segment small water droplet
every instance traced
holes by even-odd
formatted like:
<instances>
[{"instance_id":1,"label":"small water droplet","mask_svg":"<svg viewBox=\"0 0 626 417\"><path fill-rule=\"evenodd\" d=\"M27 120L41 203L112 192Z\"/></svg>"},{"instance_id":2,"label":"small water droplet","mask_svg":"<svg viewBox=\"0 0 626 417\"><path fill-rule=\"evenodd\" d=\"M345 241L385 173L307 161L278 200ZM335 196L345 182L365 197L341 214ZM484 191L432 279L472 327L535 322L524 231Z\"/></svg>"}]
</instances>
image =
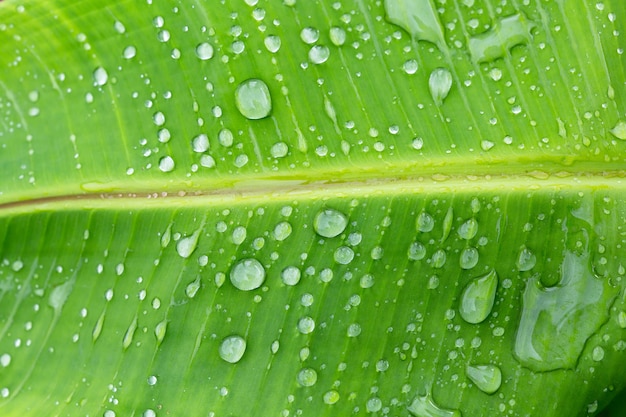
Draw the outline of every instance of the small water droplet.
<instances>
[{"instance_id":1,"label":"small water droplet","mask_svg":"<svg viewBox=\"0 0 626 417\"><path fill-rule=\"evenodd\" d=\"M441 106L444 100L448 95L451 89L452 85L452 76L449 70L444 68L437 68L431 72L429 79L429 89L432 97L434 101L437 106Z\"/></svg>"},{"instance_id":2,"label":"small water droplet","mask_svg":"<svg viewBox=\"0 0 626 417\"><path fill-rule=\"evenodd\" d=\"M225 361L233 364L239 362L242 358L245 352L246 348L246 341L240 336L236 335L232 335L225 338L220 345L219 350L219 356Z\"/></svg>"},{"instance_id":3,"label":"small water droplet","mask_svg":"<svg viewBox=\"0 0 626 417\"><path fill-rule=\"evenodd\" d=\"M355 255L353 250L346 246L339 246L335 251L333 255L335 261L340 264L345 265L349 264L353 260Z\"/></svg>"},{"instance_id":4,"label":"small water droplet","mask_svg":"<svg viewBox=\"0 0 626 417\"><path fill-rule=\"evenodd\" d=\"M508 51L514 46L527 43L532 38L531 31L536 25L528 20L524 14L519 13L514 15L503 18L499 20L486 32L470 38L468 45L474 61L478 63L492 61L496 59L504 57Z\"/></svg>"},{"instance_id":5,"label":"small water droplet","mask_svg":"<svg viewBox=\"0 0 626 417\"><path fill-rule=\"evenodd\" d=\"M418 216L416 220L416 227L417 231L426 233L432 231L434 227L435 221L431 215L424 211L422 211Z\"/></svg>"},{"instance_id":6,"label":"small water droplet","mask_svg":"<svg viewBox=\"0 0 626 417\"><path fill-rule=\"evenodd\" d=\"M502 380L502 376L500 368L494 365L486 364L488 365L469 365L466 370L466 373L469 379L482 391L488 394L493 394L500 388Z\"/></svg>"},{"instance_id":7,"label":"small water droplet","mask_svg":"<svg viewBox=\"0 0 626 417\"><path fill-rule=\"evenodd\" d=\"M8 367L10 364L12 359L10 354L5 353L0 356L0 366L2 366L4 368Z\"/></svg>"},{"instance_id":8,"label":"small water droplet","mask_svg":"<svg viewBox=\"0 0 626 417\"><path fill-rule=\"evenodd\" d=\"M108 74L106 70L102 67L98 67L94 70L93 77L95 86L104 86L108 81Z\"/></svg>"},{"instance_id":9,"label":"small water droplet","mask_svg":"<svg viewBox=\"0 0 626 417\"><path fill-rule=\"evenodd\" d=\"M201 153L205 152L209 149L210 145L208 137L206 134L201 134L193 138L192 143L192 148L194 152Z\"/></svg>"},{"instance_id":10,"label":"small water droplet","mask_svg":"<svg viewBox=\"0 0 626 417\"><path fill-rule=\"evenodd\" d=\"M168 156L166 156L159 159L159 169L163 172L169 172L173 171L175 167L175 163L172 157Z\"/></svg>"},{"instance_id":11,"label":"small water droplet","mask_svg":"<svg viewBox=\"0 0 626 417\"><path fill-rule=\"evenodd\" d=\"M332 43L336 46L341 46L345 43L346 39L346 32L343 28L334 26L330 28L329 32L329 36Z\"/></svg>"},{"instance_id":12,"label":"small water droplet","mask_svg":"<svg viewBox=\"0 0 626 417\"><path fill-rule=\"evenodd\" d=\"M197 46L195 50L196 56L201 60L209 60L213 57L214 53L214 49L212 45L211 44L207 42L203 42L198 45Z\"/></svg>"},{"instance_id":13,"label":"small water droplet","mask_svg":"<svg viewBox=\"0 0 626 417\"><path fill-rule=\"evenodd\" d=\"M405 61L403 65L403 69L407 74L411 75L416 73L418 69L418 64L416 60L412 59Z\"/></svg>"},{"instance_id":14,"label":"small water droplet","mask_svg":"<svg viewBox=\"0 0 626 417\"><path fill-rule=\"evenodd\" d=\"M314 45L309 51L308 56L310 61L315 64L321 64L327 61L330 55L330 51L329 48L323 45Z\"/></svg>"},{"instance_id":15,"label":"small water droplet","mask_svg":"<svg viewBox=\"0 0 626 417\"><path fill-rule=\"evenodd\" d=\"M123 57L126 59L131 59L135 57L137 52L136 47L131 45L126 47L125 48L123 51Z\"/></svg>"},{"instance_id":16,"label":"small water droplet","mask_svg":"<svg viewBox=\"0 0 626 417\"><path fill-rule=\"evenodd\" d=\"M165 336L167 329L167 320L163 320L156 325L154 330L156 339L157 339L157 345L161 344Z\"/></svg>"},{"instance_id":17,"label":"small water droplet","mask_svg":"<svg viewBox=\"0 0 626 417\"><path fill-rule=\"evenodd\" d=\"M473 217L460 225L457 234L463 239L469 240L475 237L477 233L478 229L478 223Z\"/></svg>"},{"instance_id":18,"label":"small water droplet","mask_svg":"<svg viewBox=\"0 0 626 417\"><path fill-rule=\"evenodd\" d=\"M300 269L294 266L287 266L281 273L281 278L284 284L289 286L293 286L297 285L301 277L301 273Z\"/></svg>"},{"instance_id":19,"label":"small water droplet","mask_svg":"<svg viewBox=\"0 0 626 417\"><path fill-rule=\"evenodd\" d=\"M273 234L274 238L278 241L282 241L288 238L291 234L293 229L292 228L291 224L288 222L282 222L278 224L277 224L273 232Z\"/></svg>"},{"instance_id":20,"label":"small water droplet","mask_svg":"<svg viewBox=\"0 0 626 417\"><path fill-rule=\"evenodd\" d=\"M282 158L288 155L289 149L288 145L284 142L278 142L271 146L270 152L273 158Z\"/></svg>"},{"instance_id":21,"label":"small water droplet","mask_svg":"<svg viewBox=\"0 0 626 417\"><path fill-rule=\"evenodd\" d=\"M317 214L314 220L313 225L315 232L322 237L331 238L338 236L345 230L349 219L342 213L333 209L324 209Z\"/></svg>"},{"instance_id":22,"label":"small water droplet","mask_svg":"<svg viewBox=\"0 0 626 417\"><path fill-rule=\"evenodd\" d=\"M492 310L494 304L496 291L498 284L498 277L496 272L493 270L485 275L474 279L469 282L462 292L459 308L459 312L462 318L467 322L473 324L481 323L488 317Z\"/></svg>"},{"instance_id":23,"label":"small water droplet","mask_svg":"<svg viewBox=\"0 0 626 417\"><path fill-rule=\"evenodd\" d=\"M239 245L244 242L247 236L247 229L243 226L237 226L233 231L232 236L232 240L235 245Z\"/></svg>"},{"instance_id":24,"label":"small water droplet","mask_svg":"<svg viewBox=\"0 0 626 417\"><path fill-rule=\"evenodd\" d=\"M281 39L279 36L275 35L268 35L264 40L264 44L266 48L269 52L274 53L278 52L281 46Z\"/></svg>"},{"instance_id":25,"label":"small water droplet","mask_svg":"<svg viewBox=\"0 0 626 417\"><path fill-rule=\"evenodd\" d=\"M320 33L318 32L320 31L315 28L311 27L306 27L301 30L300 35L301 40L307 44L311 45L315 43L319 38Z\"/></svg>"},{"instance_id":26,"label":"small water droplet","mask_svg":"<svg viewBox=\"0 0 626 417\"><path fill-rule=\"evenodd\" d=\"M536 257L528 248L524 246L521 250L519 254L517 259L516 264L518 271L529 271L535 266L536 262Z\"/></svg>"},{"instance_id":27,"label":"small water droplet","mask_svg":"<svg viewBox=\"0 0 626 417\"><path fill-rule=\"evenodd\" d=\"M362 330L360 325L357 323L353 323L348 326L347 332L347 336L352 338L356 337L360 335Z\"/></svg>"},{"instance_id":28,"label":"small water droplet","mask_svg":"<svg viewBox=\"0 0 626 417\"><path fill-rule=\"evenodd\" d=\"M314 319L308 316L306 316L301 318L298 322L297 327L300 333L305 334L309 334L313 332L315 328L315 323Z\"/></svg>"},{"instance_id":29,"label":"small water droplet","mask_svg":"<svg viewBox=\"0 0 626 417\"><path fill-rule=\"evenodd\" d=\"M239 261L231 270L230 275L230 280L235 287L243 291L250 291L259 288L264 282L266 273L262 264L257 260L253 258L248 258Z\"/></svg>"},{"instance_id":30,"label":"small water droplet","mask_svg":"<svg viewBox=\"0 0 626 417\"><path fill-rule=\"evenodd\" d=\"M479 258L479 253L477 249L473 247L470 247L463 249L460 255L459 262L461 268L467 270L473 268L477 265Z\"/></svg>"},{"instance_id":31,"label":"small water droplet","mask_svg":"<svg viewBox=\"0 0 626 417\"><path fill-rule=\"evenodd\" d=\"M225 147L231 147L233 144L234 140L234 136L231 130L225 128L225 129L220 130L218 134L218 140L221 145Z\"/></svg>"},{"instance_id":32,"label":"small water droplet","mask_svg":"<svg viewBox=\"0 0 626 417\"><path fill-rule=\"evenodd\" d=\"M161 246L162 248L166 248L169 244L171 240L171 224L170 224L162 235L160 241Z\"/></svg>"},{"instance_id":33,"label":"small water droplet","mask_svg":"<svg viewBox=\"0 0 626 417\"><path fill-rule=\"evenodd\" d=\"M314 369L310 368L303 368L298 372L297 376L297 380L298 384L304 387L310 387L314 385L317 381L317 373Z\"/></svg>"},{"instance_id":34,"label":"small water droplet","mask_svg":"<svg viewBox=\"0 0 626 417\"><path fill-rule=\"evenodd\" d=\"M407 255L410 260L416 260L414 261L420 260L424 258L426 254L426 249L424 245L422 243L418 242L413 242L409 247Z\"/></svg>"},{"instance_id":35,"label":"small water droplet","mask_svg":"<svg viewBox=\"0 0 626 417\"><path fill-rule=\"evenodd\" d=\"M340 398L340 397L339 393L335 390L330 390L323 395L323 399L324 403L328 405L332 405L338 402Z\"/></svg>"},{"instance_id":36,"label":"small water droplet","mask_svg":"<svg viewBox=\"0 0 626 417\"><path fill-rule=\"evenodd\" d=\"M596 346L592 351L592 359L597 362L599 362L603 360L604 358L605 352L603 348L599 346Z\"/></svg>"},{"instance_id":37,"label":"small water droplet","mask_svg":"<svg viewBox=\"0 0 626 417\"><path fill-rule=\"evenodd\" d=\"M369 413L375 413L381 410L382 408L382 402L379 398L375 397L369 399L366 403L366 411Z\"/></svg>"},{"instance_id":38,"label":"small water droplet","mask_svg":"<svg viewBox=\"0 0 626 417\"><path fill-rule=\"evenodd\" d=\"M417 417L461 417L461 413L456 410L449 410L441 408L434 402L430 394L422 396L418 395L407 409L412 414Z\"/></svg>"},{"instance_id":39,"label":"small water droplet","mask_svg":"<svg viewBox=\"0 0 626 417\"><path fill-rule=\"evenodd\" d=\"M23 269L24 264L23 263L21 260L16 260L11 264L11 268L14 272L18 272Z\"/></svg>"},{"instance_id":40,"label":"small water droplet","mask_svg":"<svg viewBox=\"0 0 626 417\"><path fill-rule=\"evenodd\" d=\"M236 105L241 114L245 117L252 120L256 120L268 117L272 109L272 101L269 89L267 85L264 81L257 79L248 79L240 84L235 91L235 95Z\"/></svg>"}]
</instances>

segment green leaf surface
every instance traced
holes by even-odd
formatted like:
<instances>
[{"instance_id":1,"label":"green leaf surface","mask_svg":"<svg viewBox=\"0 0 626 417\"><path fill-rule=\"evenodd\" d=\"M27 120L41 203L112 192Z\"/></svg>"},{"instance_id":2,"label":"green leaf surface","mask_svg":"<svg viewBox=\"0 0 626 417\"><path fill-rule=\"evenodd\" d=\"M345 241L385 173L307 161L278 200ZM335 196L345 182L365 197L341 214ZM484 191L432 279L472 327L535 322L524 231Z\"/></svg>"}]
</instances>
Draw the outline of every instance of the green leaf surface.
<instances>
[{"instance_id":1,"label":"green leaf surface","mask_svg":"<svg viewBox=\"0 0 626 417\"><path fill-rule=\"evenodd\" d=\"M565 0L205 1L6 0L0 8L0 416L348 416L596 416L626 385L626 229L626 105L624 59L626 4L620 0ZM619 416L620 401L605 411Z\"/></svg>"}]
</instances>

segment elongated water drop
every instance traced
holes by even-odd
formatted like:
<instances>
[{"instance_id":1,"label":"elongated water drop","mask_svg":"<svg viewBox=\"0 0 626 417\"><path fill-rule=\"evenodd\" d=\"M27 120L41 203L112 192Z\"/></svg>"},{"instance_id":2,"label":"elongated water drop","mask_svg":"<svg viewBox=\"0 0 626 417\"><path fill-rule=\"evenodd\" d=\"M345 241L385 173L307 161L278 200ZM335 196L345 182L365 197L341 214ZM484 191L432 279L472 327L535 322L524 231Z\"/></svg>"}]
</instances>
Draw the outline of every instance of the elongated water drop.
<instances>
[{"instance_id":1,"label":"elongated water drop","mask_svg":"<svg viewBox=\"0 0 626 417\"><path fill-rule=\"evenodd\" d=\"M500 368L494 365L486 365L471 365L467 367L466 372L469 379L482 391L488 394L493 394L501 387L502 375Z\"/></svg>"},{"instance_id":2,"label":"elongated water drop","mask_svg":"<svg viewBox=\"0 0 626 417\"><path fill-rule=\"evenodd\" d=\"M452 76L449 70L444 68L437 68L431 72L429 79L429 89L432 97L434 101L437 106L441 106L444 100L448 95L451 89L452 85Z\"/></svg>"},{"instance_id":3,"label":"elongated water drop","mask_svg":"<svg viewBox=\"0 0 626 417\"><path fill-rule=\"evenodd\" d=\"M586 253L581 255L567 250L560 268L560 278L557 284L548 288L542 286L540 274L533 275L527 282L522 301L522 309L514 347L514 355L522 365L536 372L575 368L579 357L587 341L608 318L610 306L616 295L606 282L595 277L590 269L590 255Z\"/></svg>"},{"instance_id":4,"label":"elongated water drop","mask_svg":"<svg viewBox=\"0 0 626 417\"><path fill-rule=\"evenodd\" d=\"M165 336L167 329L167 320L163 320L156 325L155 330L155 336L157 340L157 345L161 344Z\"/></svg>"},{"instance_id":5,"label":"elongated water drop","mask_svg":"<svg viewBox=\"0 0 626 417\"><path fill-rule=\"evenodd\" d=\"M621 140L626 140L626 122L621 120L617 122L617 123L610 131L611 134L617 138Z\"/></svg>"},{"instance_id":6,"label":"elongated water drop","mask_svg":"<svg viewBox=\"0 0 626 417\"><path fill-rule=\"evenodd\" d=\"M313 224L314 229L317 234L323 237L329 238L336 237L344 231L348 222L348 218L342 213L333 209L326 209L319 212L318 213L315 218Z\"/></svg>"},{"instance_id":7,"label":"elongated water drop","mask_svg":"<svg viewBox=\"0 0 626 417\"><path fill-rule=\"evenodd\" d=\"M219 350L219 356L225 361L231 363L235 363L239 362L242 358L245 352L247 344L244 338L235 334L224 339L220 345Z\"/></svg>"},{"instance_id":8,"label":"elongated water drop","mask_svg":"<svg viewBox=\"0 0 626 417\"><path fill-rule=\"evenodd\" d=\"M103 326L105 317L105 312L103 311L96 322L92 331L92 341L95 342L99 337L102 331Z\"/></svg>"},{"instance_id":9,"label":"elongated water drop","mask_svg":"<svg viewBox=\"0 0 626 417\"><path fill-rule=\"evenodd\" d=\"M269 89L265 82L259 79L250 79L241 83L237 88L235 92L235 97L236 105L241 114L248 119L255 120L265 118L271 113L272 107L272 101Z\"/></svg>"},{"instance_id":10,"label":"elongated water drop","mask_svg":"<svg viewBox=\"0 0 626 417\"><path fill-rule=\"evenodd\" d=\"M257 259L252 258L240 260L231 270L230 275L230 280L235 287L243 291L250 291L259 288L264 282L266 273L262 264Z\"/></svg>"},{"instance_id":11,"label":"elongated water drop","mask_svg":"<svg viewBox=\"0 0 626 417\"><path fill-rule=\"evenodd\" d=\"M496 22L491 29L484 33L470 38L468 46L471 54L474 61L478 63L491 61L505 56L512 47L526 43L532 38L531 31L536 25L528 20L524 14L519 13L514 15L506 17Z\"/></svg>"},{"instance_id":12,"label":"elongated water drop","mask_svg":"<svg viewBox=\"0 0 626 417\"><path fill-rule=\"evenodd\" d=\"M491 312L494 304L496 291L498 283L498 277L496 272L493 270L485 275L474 279L467 284L462 293L459 308L459 312L462 318L467 322L473 324L479 323L485 320Z\"/></svg>"},{"instance_id":13,"label":"elongated water drop","mask_svg":"<svg viewBox=\"0 0 626 417\"><path fill-rule=\"evenodd\" d=\"M184 258L188 258L195 250L197 246L198 240L200 233L200 228L190 236L180 239L177 243L176 248L177 252L180 256Z\"/></svg>"},{"instance_id":14,"label":"elongated water drop","mask_svg":"<svg viewBox=\"0 0 626 417\"><path fill-rule=\"evenodd\" d=\"M430 394L422 396L418 395L408 407L408 411L413 415L417 417L461 417L461 413L456 410L450 410L442 408L434 402Z\"/></svg>"},{"instance_id":15,"label":"elongated water drop","mask_svg":"<svg viewBox=\"0 0 626 417\"><path fill-rule=\"evenodd\" d=\"M384 0L384 7L388 21L406 30L414 39L427 41L437 45L441 50L446 50L443 28L439 19L437 9L431 0Z\"/></svg>"},{"instance_id":16,"label":"elongated water drop","mask_svg":"<svg viewBox=\"0 0 626 417\"><path fill-rule=\"evenodd\" d=\"M123 349L127 349L131 344L134 336L134 334L137 328L137 317L135 316L124 335L122 346L123 344Z\"/></svg>"}]
</instances>

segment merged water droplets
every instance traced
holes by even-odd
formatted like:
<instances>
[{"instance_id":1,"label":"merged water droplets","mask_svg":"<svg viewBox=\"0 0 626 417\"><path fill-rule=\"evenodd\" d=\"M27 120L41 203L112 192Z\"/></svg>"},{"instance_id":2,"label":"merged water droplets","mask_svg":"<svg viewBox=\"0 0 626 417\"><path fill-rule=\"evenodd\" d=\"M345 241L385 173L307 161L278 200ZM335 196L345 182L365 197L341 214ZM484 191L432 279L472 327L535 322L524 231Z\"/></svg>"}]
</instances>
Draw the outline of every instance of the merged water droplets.
<instances>
[{"instance_id":1,"label":"merged water droplets","mask_svg":"<svg viewBox=\"0 0 626 417\"><path fill-rule=\"evenodd\" d=\"M438 12L431 0L385 0L384 5L387 19L392 23L406 30L414 39L427 41L437 45L440 49L445 50L445 41L442 26L438 16Z\"/></svg>"},{"instance_id":2,"label":"merged water droplets","mask_svg":"<svg viewBox=\"0 0 626 417\"><path fill-rule=\"evenodd\" d=\"M519 13L504 18L495 22L491 29L484 33L470 38L468 45L473 59L478 63L491 61L503 57L514 46L526 43L532 38L531 31L536 25L528 20L524 14Z\"/></svg>"},{"instance_id":3,"label":"merged water droplets","mask_svg":"<svg viewBox=\"0 0 626 417\"><path fill-rule=\"evenodd\" d=\"M236 105L241 114L245 117L252 120L262 119L270 115L272 108L272 101L270 92L266 83L259 79L248 79L240 84L236 89L235 94L235 99Z\"/></svg>"},{"instance_id":4,"label":"merged water droplets","mask_svg":"<svg viewBox=\"0 0 626 417\"><path fill-rule=\"evenodd\" d=\"M417 417L461 417L461 413L456 410L450 410L442 408L434 402L430 394L422 396L419 394L407 408L411 414Z\"/></svg>"},{"instance_id":5,"label":"merged water droplets","mask_svg":"<svg viewBox=\"0 0 626 417\"><path fill-rule=\"evenodd\" d=\"M474 279L468 283L462 292L459 308L459 312L462 318L468 323L475 324L480 323L488 317L492 310L494 304L496 291L498 283L498 277L496 272L493 270L485 275Z\"/></svg>"},{"instance_id":6,"label":"merged water droplets","mask_svg":"<svg viewBox=\"0 0 626 417\"><path fill-rule=\"evenodd\" d=\"M234 265L230 273L230 279L232 284L238 289L245 291L253 290L259 288L264 282L266 274L264 267L259 261L253 258L250 258L241 260Z\"/></svg>"}]
</instances>

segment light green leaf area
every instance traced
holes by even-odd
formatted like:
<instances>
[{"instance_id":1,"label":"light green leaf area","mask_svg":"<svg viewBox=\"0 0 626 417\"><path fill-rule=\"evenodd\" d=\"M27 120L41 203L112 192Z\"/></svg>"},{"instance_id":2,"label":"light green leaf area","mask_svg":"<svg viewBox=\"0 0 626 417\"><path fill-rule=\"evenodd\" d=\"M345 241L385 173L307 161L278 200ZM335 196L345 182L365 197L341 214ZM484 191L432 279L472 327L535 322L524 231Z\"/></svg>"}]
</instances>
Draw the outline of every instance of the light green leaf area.
<instances>
[{"instance_id":1,"label":"light green leaf area","mask_svg":"<svg viewBox=\"0 0 626 417\"><path fill-rule=\"evenodd\" d=\"M413 416L597 416L626 386L626 184L625 3L620 0L565 0L205 1L0 1L0 415L5 416ZM613 404L608 412L618 416L622 401Z\"/></svg>"}]
</instances>

